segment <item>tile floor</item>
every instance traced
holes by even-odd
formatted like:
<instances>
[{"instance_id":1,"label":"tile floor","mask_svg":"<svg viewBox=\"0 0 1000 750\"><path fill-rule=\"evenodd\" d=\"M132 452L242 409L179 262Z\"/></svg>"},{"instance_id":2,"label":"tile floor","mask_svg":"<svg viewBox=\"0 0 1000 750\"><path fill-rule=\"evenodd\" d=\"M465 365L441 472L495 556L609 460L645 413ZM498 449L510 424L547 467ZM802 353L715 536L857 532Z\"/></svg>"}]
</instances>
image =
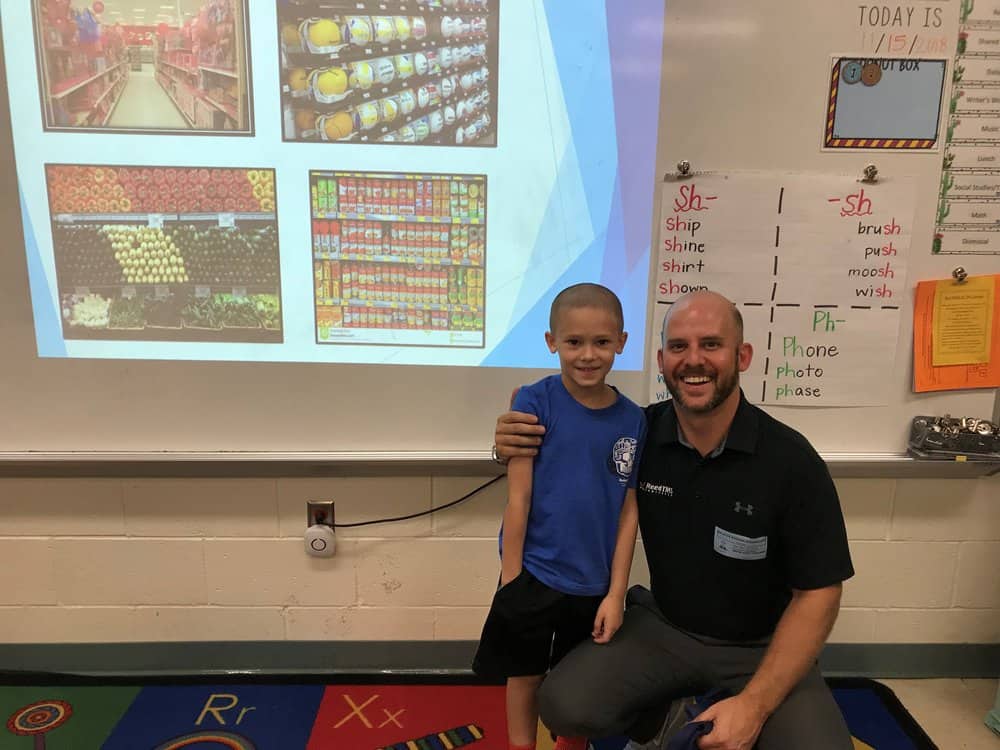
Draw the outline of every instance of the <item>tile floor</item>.
<instances>
[{"instance_id":1,"label":"tile floor","mask_svg":"<svg viewBox=\"0 0 1000 750\"><path fill-rule=\"evenodd\" d=\"M132 71L121 97L109 122L109 127L130 128L148 128L155 127L179 129L189 129L190 126L173 103L169 96L156 80L152 65L145 64L142 71Z\"/></svg>"},{"instance_id":2,"label":"tile floor","mask_svg":"<svg viewBox=\"0 0 1000 750\"><path fill-rule=\"evenodd\" d=\"M994 706L997 694L998 680L980 679L885 679L880 681L891 689L941 750L1000 750L1000 737L984 724L985 717Z\"/></svg>"}]
</instances>

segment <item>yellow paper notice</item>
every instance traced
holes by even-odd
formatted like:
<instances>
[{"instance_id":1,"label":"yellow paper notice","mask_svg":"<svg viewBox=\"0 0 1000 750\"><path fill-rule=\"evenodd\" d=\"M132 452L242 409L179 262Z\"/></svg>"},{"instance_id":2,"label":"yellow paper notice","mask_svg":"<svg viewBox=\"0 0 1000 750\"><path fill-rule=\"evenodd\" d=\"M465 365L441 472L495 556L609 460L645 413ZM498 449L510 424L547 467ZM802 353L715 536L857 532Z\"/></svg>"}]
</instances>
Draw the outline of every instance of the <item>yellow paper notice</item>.
<instances>
[{"instance_id":1,"label":"yellow paper notice","mask_svg":"<svg viewBox=\"0 0 1000 750\"><path fill-rule=\"evenodd\" d=\"M932 360L934 366L973 364L985 364L990 362L995 286L992 277L981 276L968 278L963 284L949 280L938 282L935 289L933 316L933 349Z\"/></svg>"}]
</instances>

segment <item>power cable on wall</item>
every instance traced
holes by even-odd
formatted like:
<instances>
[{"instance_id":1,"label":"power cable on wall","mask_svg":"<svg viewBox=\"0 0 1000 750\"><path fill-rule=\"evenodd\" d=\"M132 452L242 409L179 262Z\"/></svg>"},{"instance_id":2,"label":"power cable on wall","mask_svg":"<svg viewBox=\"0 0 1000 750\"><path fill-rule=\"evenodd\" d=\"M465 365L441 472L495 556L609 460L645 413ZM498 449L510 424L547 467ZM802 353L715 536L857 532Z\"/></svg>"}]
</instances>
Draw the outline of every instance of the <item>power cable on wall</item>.
<instances>
[{"instance_id":1,"label":"power cable on wall","mask_svg":"<svg viewBox=\"0 0 1000 750\"><path fill-rule=\"evenodd\" d=\"M351 523L335 523L333 528L350 528L392 522L402 521L427 515L450 508L469 499L506 476L505 474L501 474L477 487L463 496L446 504L428 509L428 510L403 516Z\"/></svg>"}]
</instances>

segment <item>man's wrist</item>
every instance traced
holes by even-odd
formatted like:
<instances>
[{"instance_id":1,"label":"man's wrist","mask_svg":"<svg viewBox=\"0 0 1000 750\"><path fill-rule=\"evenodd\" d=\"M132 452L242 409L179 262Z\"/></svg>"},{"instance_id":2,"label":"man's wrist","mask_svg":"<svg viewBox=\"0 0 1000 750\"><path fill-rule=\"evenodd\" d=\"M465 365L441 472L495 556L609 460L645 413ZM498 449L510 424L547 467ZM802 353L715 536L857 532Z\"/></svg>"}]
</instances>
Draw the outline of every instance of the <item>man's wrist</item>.
<instances>
[{"instance_id":1,"label":"man's wrist","mask_svg":"<svg viewBox=\"0 0 1000 750\"><path fill-rule=\"evenodd\" d=\"M497 444L493 443L491 451L491 457L493 461L497 464L502 466L506 466L509 460L499 455L497 448Z\"/></svg>"}]
</instances>

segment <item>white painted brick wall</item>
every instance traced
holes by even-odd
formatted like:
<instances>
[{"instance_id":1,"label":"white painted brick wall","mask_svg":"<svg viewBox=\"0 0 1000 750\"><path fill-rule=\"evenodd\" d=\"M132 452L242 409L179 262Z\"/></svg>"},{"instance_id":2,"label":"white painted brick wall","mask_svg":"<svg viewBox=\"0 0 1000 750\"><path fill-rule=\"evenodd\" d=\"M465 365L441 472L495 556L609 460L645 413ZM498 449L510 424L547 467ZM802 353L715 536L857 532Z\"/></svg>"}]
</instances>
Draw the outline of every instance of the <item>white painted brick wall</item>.
<instances>
[{"instance_id":1,"label":"white painted brick wall","mask_svg":"<svg viewBox=\"0 0 1000 750\"><path fill-rule=\"evenodd\" d=\"M503 480L456 508L403 522L340 530L337 556L328 560L306 557L301 542L307 499L335 499L340 524L415 513L449 502L486 481L488 477L416 476L252 479L0 479L0 642L79 642L225 640L465 640L478 638L498 573L496 536L506 496ZM837 479L858 575L845 586L844 607L831 638L832 642L982 643L1000 641L1000 478L973 480L847 479ZM641 544L633 568L633 582L649 582Z\"/></svg>"}]
</instances>

